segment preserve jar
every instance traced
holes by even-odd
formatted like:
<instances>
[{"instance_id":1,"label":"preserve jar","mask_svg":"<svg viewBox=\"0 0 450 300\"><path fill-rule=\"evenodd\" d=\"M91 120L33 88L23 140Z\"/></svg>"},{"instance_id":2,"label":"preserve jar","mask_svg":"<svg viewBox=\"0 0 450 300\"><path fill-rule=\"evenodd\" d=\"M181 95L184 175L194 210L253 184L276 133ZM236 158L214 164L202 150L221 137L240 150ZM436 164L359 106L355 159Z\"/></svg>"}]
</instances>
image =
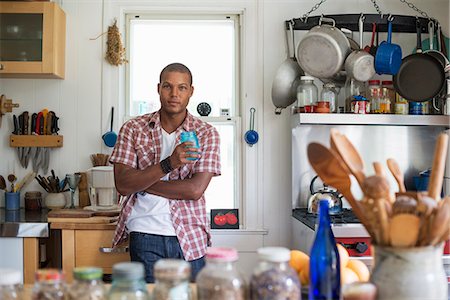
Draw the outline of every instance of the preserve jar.
<instances>
[{"instance_id":1,"label":"preserve jar","mask_svg":"<svg viewBox=\"0 0 450 300\"><path fill-rule=\"evenodd\" d=\"M300 82L297 88L297 105L300 109L301 112L310 113L314 112L314 106L317 105L318 99L318 89L314 82L314 78L310 76L300 76Z\"/></svg>"},{"instance_id":2,"label":"preserve jar","mask_svg":"<svg viewBox=\"0 0 450 300\"><path fill-rule=\"evenodd\" d=\"M389 114L392 112L392 108L393 104L395 101L395 92L392 81L382 81L382 95L380 105L380 112L385 114Z\"/></svg>"},{"instance_id":3,"label":"preserve jar","mask_svg":"<svg viewBox=\"0 0 450 300\"><path fill-rule=\"evenodd\" d=\"M336 110L337 97L338 93L337 93L335 84L330 82L331 83L325 83L320 94L319 100L318 102L316 111L320 113L324 113L335 112Z\"/></svg>"},{"instance_id":4,"label":"preserve jar","mask_svg":"<svg viewBox=\"0 0 450 300\"><path fill-rule=\"evenodd\" d=\"M189 280L191 272L190 264L184 260L176 259L161 259L156 262L154 268L155 286L153 292L153 300L191 300L191 293L189 284Z\"/></svg>"},{"instance_id":5,"label":"preserve jar","mask_svg":"<svg viewBox=\"0 0 450 300\"><path fill-rule=\"evenodd\" d=\"M23 290L21 284L22 275L20 271L12 269L0 269L0 299L5 300L10 300L23 299L23 293L22 295Z\"/></svg>"},{"instance_id":6,"label":"preserve jar","mask_svg":"<svg viewBox=\"0 0 450 300\"><path fill-rule=\"evenodd\" d=\"M398 94L396 92L396 100L394 106L394 110L395 114L403 115L407 115L408 113L409 108L408 107L408 101L404 98Z\"/></svg>"},{"instance_id":7,"label":"preserve jar","mask_svg":"<svg viewBox=\"0 0 450 300\"><path fill-rule=\"evenodd\" d=\"M32 292L31 300L65 300L65 296L67 291L64 274L62 271L55 269L41 269L36 271L35 278L35 283Z\"/></svg>"},{"instance_id":8,"label":"preserve jar","mask_svg":"<svg viewBox=\"0 0 450 300\"><path fill-rule=\"evenodd\" d=\"M345 84L345 112L353 112L352 109L352 101L354 100L354 96L361 96L365 97L366 95L366 90L365 82L362 82L358 81L351 77L348 77Z\"/></svg>"},{"instance_id":9,"label":"preserve jar","mask_svg":"<svg viewBox=\"0 0 450 300\"><path fill-rule=\"evenodd\" d=\"M212 299L217 300L243 300L247 299L247 293L246 284L243 276L235 264L238 259L238 254L236 250L232 248L208 248L206 258L206 265L199 273L196 279L197 287L197 296L198 300L208 300Z\"/></svg>"},{"instance_id":10,"label":"preserve jar","mask_svg":"<svg viewBox=\"0 0 450 300\"><path fill-rule=\"evenodd\" d=\"M367 97L370 103L370 112L373 113L380 113L381 94L382 94L380 83L380 80L369 80L368 83L368 88Z\"/></svg>"},{"instance_id":11,"label":"preserve jar","mask_svg":"<svg viewBox=\"0 0 450 300\"><path fill-rule=\"evenodd\" d=\"M150 299L144 278L145 274L144 265L139 262L124 262L113 265L112 284L107 297L108 300L146 300Z\"/></svg>"},{"instance_id":12,"label":"preserve jar","mask_svg":"<svg viewBox=\"0 0 450 300\"><path fill-rule=\"evenodd\" d=\"M68 300L104 300L106 296L105 289L102 279L103 275L103 271L101 268L91 267L78 267L73 269L73 273L74 281L70 287L68 294Z\"/></svg>"},{"instance_id":13,"label":"preserve jar","mask_svg":"<svg viewBox=\"0 0 450 300\"><path fill-rule=\"evenodd\" d=\"M259 263L253 273L251 278L250 287L250 299L255 300L296 300L301 299L301 287L297 273L289 266L290 254L289 249L281 247L267 247L258 249L258 253Z\"/></svg>"}]
</instances>

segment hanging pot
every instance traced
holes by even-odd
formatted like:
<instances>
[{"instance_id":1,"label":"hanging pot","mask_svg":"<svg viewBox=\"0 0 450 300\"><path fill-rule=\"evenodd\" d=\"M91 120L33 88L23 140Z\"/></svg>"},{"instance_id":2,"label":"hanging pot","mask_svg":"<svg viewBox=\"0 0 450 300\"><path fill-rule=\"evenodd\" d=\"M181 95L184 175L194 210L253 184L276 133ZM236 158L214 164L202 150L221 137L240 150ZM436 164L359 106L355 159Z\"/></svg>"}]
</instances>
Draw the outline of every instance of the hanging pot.
<instances>
[{"instance_id":1,"label":"hanging pot","mask_svg":"<svg viewBox=\"0 0 450 300\"><path fill-rule=\"evenodd\" d=\"M312 180L310 184L310 189L311 195L308 201L308 212L313 213L318 213L319 201L322 200L329 200L329 213L333 215L334 214L338 214L342 213L343 209L342 203L341 196L336 190L329 189L327 185L323 183L323 187L317 190L314 189L314 183L318 177L317 174Z\"/></svg>"},{"instance_id":2,"label":"hanging pot","mask_svg":"<svg viewBox=\"0 0 450 300\"><path fill-rule=\"evenodd\" d=\"M299 44L297 50L297 56L299 60L299 63L303 70L308 74L318 78L331 78L337 74L342 69L345 60L351 51L350 44L346 36L342 31L335 27L335 20L330 18L321 17L319 20L319 25L311 29L305 36ZM332 24L322 24L327 22Z\"/></svg>"},{"instance_id":3,"label":"hanging pot","mask_svg":"<svg viewBox=\"0 0 450 300\"><path fill-rule=\"evenodd\" d=\"M113 130L114 109L114 107L113 106L111 109L111 118L110 131L109 131L104 134L103 134L102 138L106 146L113 148L115 144L117 140L117 135Z\"/></svg>"},{"instance_id":4,"label":"hanging pot","mask_svg":"<svg viewBox=\"0 0 450 300\"><path fill-rule=\"evenodd\" d=\"M402 63L402 51L399 45L391 43L392 37L392 20L389 16L388 21L388 34L387 41L383 41L378 47L375 57L375 69L378 74L385 74L396 75Z\"/></svg>"},{"instance_id":5,"label":"hanging pot","mask_svg":"<svg viewBox=\"0 0 450 300\"><path fill-rule=\"evenodd\" d=\"M272 102L276 108L275 113L280 114L282 109L290 105L296 101L296 91L299 81L300 76L303 76L304 74L297 61L295 54L295 49L294 32L292 26L292 22L289 25L289 31L286 36L287 48L289 57L279 66L272 83ZM288 35L290 34L293 51L293 56L291 57L290 45Z\"/></svg>"},{"instance_id":6,"label":"hanging pot","mask_svg":"<svg viewBox=\"0 0 450 300\"><path fill-rule=\"evenodd\" d=\"M421 38L421 31L420 22L418 21L416 26L417 34L417 50L415 54L411 54L403 59L398 73L393 77L393 81L395 89L399 95L410 101L421 102L427 101L435 97L442 89L445 82L445 74L443 66L435 57L422 53Z\"/></svg>"}]
</instances>

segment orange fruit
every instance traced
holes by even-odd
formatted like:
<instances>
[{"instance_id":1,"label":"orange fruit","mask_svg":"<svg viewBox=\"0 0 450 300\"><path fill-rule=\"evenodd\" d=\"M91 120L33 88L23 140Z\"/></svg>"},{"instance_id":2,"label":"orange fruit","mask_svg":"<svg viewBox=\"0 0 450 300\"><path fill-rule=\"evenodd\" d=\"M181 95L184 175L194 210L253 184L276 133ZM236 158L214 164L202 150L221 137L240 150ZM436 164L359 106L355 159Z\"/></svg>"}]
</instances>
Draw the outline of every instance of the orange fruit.
<instances>
[{"instance_id":1,"label":"orange fruit","mask_svg":"<svg viewBox=\"0 0 450 300\"><path fill-rule=\"evenodd\" d=\"M309 262L300 270L299 274L299 278L302 286L306 286L309 285L310 282L309 277Z\"/></svg>"},{"instance_id":2,"label":"orange fruit","mask_svg":"<svg viewBox=\"0 0 450 300\"><path fill-rule=\"evenodd\" d=\"M340 244L337 244L337 248L339 252L340 261L340 265L341 269L345 268L347 265L349 261L349 256L348 252L346 248Z\"/></svg>"},{"instance_id":3,"label":"orange fruit","mask_svg":"<svg viewBox=\"0 0 450 300\"><path fill-rule=\"evenodd\" d=\"M341 283L342 285L351 283L360 281L359 280L359 278L357 274L351 269L346 267L342 268L341 266Z\"/></svg>"},{"instance_id":4,"label":"orange fruit","mask_svg":"<svg viewBox=\"0 0 450 300\"><path fill-rule=\"evenodd\" d=\"M360 281L368 282L370 275L368 267L361 261L356 259L352 259L348 261L347 268L351 269L353 271L358 275Z\"/></svg>"},{"instance_id":5,"label":"orange fruit","mask_svg":"<svg viewBox=\"0 0 450 300\"><path fill-rule=\"evenodd\" d=\"M303 252L299 250L291 250L290 255L290 259L289 264L298 274L303 268L304 270L306 264L309 268L309 256Z\"/></svg>"}]
</instances>

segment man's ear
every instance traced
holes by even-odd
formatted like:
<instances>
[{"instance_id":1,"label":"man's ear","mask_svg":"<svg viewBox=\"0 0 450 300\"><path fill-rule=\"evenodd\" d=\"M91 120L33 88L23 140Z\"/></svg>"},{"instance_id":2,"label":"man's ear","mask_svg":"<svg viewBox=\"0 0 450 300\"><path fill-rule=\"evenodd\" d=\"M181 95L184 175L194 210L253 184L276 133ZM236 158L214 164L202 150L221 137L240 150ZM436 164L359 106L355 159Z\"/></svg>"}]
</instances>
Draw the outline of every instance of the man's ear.
<instances>
[{"instance_id":1,"label":"man's ear","mask_svg":"<svg viewBox=\"0 0 450 300\"><path fill-rule=\"evenodd\" d=\"M194 91L194 86L191 86L191 97L193 95Z\"/></svg>"},{"instance_id":2,"label":"man's ear","mask_svg":"<svg viewBox=\"0 0 450 300\"><path fill-rule=\"evenodd\" d=\"M158 83L157 86L157 92L159 95L160 87L160 83Z\"/></svg>"}]
</instances>

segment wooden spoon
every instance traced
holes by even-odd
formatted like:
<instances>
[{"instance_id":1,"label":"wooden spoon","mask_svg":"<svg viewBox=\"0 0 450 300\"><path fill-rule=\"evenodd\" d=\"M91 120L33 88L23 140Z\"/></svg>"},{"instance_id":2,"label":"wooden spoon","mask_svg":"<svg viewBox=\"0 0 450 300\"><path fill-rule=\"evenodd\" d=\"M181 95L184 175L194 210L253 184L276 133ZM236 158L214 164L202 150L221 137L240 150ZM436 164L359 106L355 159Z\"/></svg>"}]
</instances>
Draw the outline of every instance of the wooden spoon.
<instances>
[{"instance_id":1,"label":"wooden spoon","mask_svg":"<svg viewBox=\"0 0 450 300\"><path fill-rule=\"evenodd\" d=\"M360 204L356 201L351 192L351 182L348 174L340 162L337 154L332 150L318 143L309 143L307 151L309 161L313 168L322 180L327 183L327 184L336 188L342 193L351 206L356 216L365 227L368 232L373 236L373 232L367 219L361 209Z\"/></svg>"},{"instance_id":2,"label":"wooden spoon","mask_svg":"<svg viewBox=\"0 0 450 300\"><path fill-rule=\"evenodd\" d=\"M429 236L428 241L429 239L431 245L436 245L440 241L442 236L447 232L450 225L450 197L446 197L442 202L437 211L430 228Z\"/></svg>"},{"instance_id":3,"label":"wooden spoon","mask_svg":"<svg viewBox=\"0 0 450 300\"><path fill-rule=\"evenodd\" d=\"M386 177L386 174L382 164L379 162L373 162L373 166L375 171L375 174L382 177Z\"/></svg>"},{"instance_id":4,"label":"wooden spoon","mask_svg":"<svg viewBox=\"0 0 450 300\"><path fill-rule=\"evenodd\" d=\"M333 128L330 131L330 143L333 150L336 151L350 171L355 177L360 185L361 187L365 178L364 169L364 163L359 153L353 145L348 139L345 135L342 134L337 130Z\"/></svg>"},{"instance_id":5,"label":"wooden spoon","mask_svg":"<svg viewBox=\"0 0 450 300\"><path fill-rule=\"evenodd\" d=\"M439 202L440 196L440 192L441 192L444 174L446 156L447 156L448 141L449 137L446 133L441 133L438 138L436 143L434 155L432 168L428 188L428 196Z\"/></svg>"},{"instance_id":6,"label":"wooden spoon","mask_svg":"<svg viewBox=\"0 0 450 300\"><path fill-rule=\"evenodd\" d=\"M419 230L420 220L418 216L411 214L397 214L391 219L390 224L390 234L389 232L390 237L391 245L395 247L411 247L415 245L418 239L419 234Z\"/></svg>"},{"instance_id":7,"label":"wooden spoon","mask_svg":"<svg viewBox=\"0 0 450 300\"><path fill-rule=\"evenodd\" d=\"M5 190L6 190L6 182L3 176L1 174L0 177L0 189Z\"/></svg>"},{"instance_id":8,"label":"wooden spoon","mask_svg":"<svg viewBox=\"0 0 450 300\"><path fill-rule=\"evenodd\" d=\"M390 158L387 161L387 165L390 171L394 177L397 182L399 189L400 192L406 192L406 189L404 183L404 177L402 172L400 169L398 164L394 159Z\"/></svg>"}]
</instances>

